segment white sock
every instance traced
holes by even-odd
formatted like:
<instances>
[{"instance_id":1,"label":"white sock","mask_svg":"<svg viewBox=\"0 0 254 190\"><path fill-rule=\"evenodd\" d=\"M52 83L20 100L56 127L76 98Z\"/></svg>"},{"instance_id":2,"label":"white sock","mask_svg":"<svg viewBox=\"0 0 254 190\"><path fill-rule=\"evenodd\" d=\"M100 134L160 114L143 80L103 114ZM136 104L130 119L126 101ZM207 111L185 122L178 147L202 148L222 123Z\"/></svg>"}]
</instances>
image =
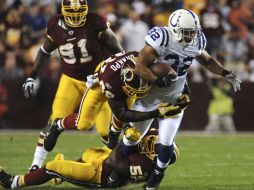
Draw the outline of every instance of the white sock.
<instances>
[{"instance_id":1,"label":"white sock","mask_svg":"<svg viewBox=\"0 0 254 190\"><path fill-rule=\"evenodd\" d=\"M37 146L34 154L34 158L32 163L32 167L33 165L37 165L41 168L42 165L44 161L45 160L48 153L44 148L45 147Z\"/></svg>"},{"instance_id":2,"label":"white sock","mask_svg":"<svg viewBox=\"0 0 254 190\"><path fill-rule=\"evenodd\" d=\"M19 187L18 184L18 182L19 176L14 176L14 178L11 185L11 189L15 189Z\"/></svg>"},{"instance_id":3,"label":"white sock","mask_svg":"<svg viewBox=\"0 0 254 190\"><path fill-rule=\"evenodd\" d=\"M62 119L59 119L57 122L57 128L61 130L65 128L62 126Z\"/></svg>"},{"instance_id":4,"label":"white sock","mask_svg":"<svg viewBox=\"0 0 254 190\"><path fill-rule=\"evenodd\" d=\"M111 126L111 131L113 131L115 133L120 133L122 131L117 129L112 125Z\"/></svg>"},{"instance_id":5,"label":"white sock","mask_svg":"<svg viewBox=\"0 0 254 190\"><path fill-rule=\"evenodd\" d=\"M170 161L167 163L165 163L161 162L157 157L157 165L161 168L163 169L167 167Z\"/></svg>"}]
</instances>

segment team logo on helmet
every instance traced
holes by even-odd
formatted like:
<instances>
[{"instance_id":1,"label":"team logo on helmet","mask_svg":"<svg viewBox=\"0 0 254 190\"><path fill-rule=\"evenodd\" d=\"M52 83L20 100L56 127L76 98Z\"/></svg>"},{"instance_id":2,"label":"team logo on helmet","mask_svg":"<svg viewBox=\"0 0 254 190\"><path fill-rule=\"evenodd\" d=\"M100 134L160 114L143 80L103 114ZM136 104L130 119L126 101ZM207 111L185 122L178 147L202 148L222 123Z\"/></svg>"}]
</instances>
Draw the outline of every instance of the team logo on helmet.
<instances>
[{"instance_id":1,"label":"team logo on helmet","mask_svg":"<svg viewBox=\"0 0 254 190\"><path fill-rule=\"evenodd\" d=\"M175 11L170 15L169 19L168 24L169 29L173 36L175 40L176 40L185 44L188 44L197 43L199 35L201 34L201 28L199 19L197 15L193 12L189 10L185 9L180 9Z\"/></svg>"},{"instance_id":2,"label":"team logo on helmet","mask_svg":"<svg viewBox=\"0 0 254 190\"><path fill-rule=\"evenodd\" d=\"M87 1L85 0L62 0L62 6L61 10L64 17L65 22L68 26L73 27L80 27L84 25L86 21L86 16L88 12L88 8Z\"/></svg>"},{"instance_id":3,"label":"team logo on helmet","mask_svg":"<svg viewBox=\"0 0 254 190\"><path fill-rule=\"evenodd\" d=\"M135 74L134 71L135 61L133 60L129 60L133 63L132 65L128 64L129 65L123 65L123 67L121 71L121 79L123 84L122 87L124 91L128 96L133 97L141 98L144 97L151 88L151 85Z\"/></svg>"}]
</instances>

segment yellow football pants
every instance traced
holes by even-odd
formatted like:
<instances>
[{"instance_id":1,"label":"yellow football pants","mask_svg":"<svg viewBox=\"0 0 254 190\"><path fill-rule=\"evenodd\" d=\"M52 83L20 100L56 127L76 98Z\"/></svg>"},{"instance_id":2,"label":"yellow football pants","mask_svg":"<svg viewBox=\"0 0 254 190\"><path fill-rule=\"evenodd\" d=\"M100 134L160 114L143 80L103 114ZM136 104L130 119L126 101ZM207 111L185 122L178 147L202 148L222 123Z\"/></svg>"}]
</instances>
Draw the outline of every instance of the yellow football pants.
<instances>
[{"instance_id":1,"label":"yellow football pants","mask_svg":"<svg viewBox=\"0 0 254 190\"><path fill-rule=\"evenodd\" d=\"M80 130L86 130L92 127L94 123L98 132L101 136L107 136L108 134L108 130L110 125L112 114L111 115L111 110L107 102L107 98L105 96L101 91L100 87L97 87L92 89L88 89L84 95L82 100L80 106L79 112L77 120L77 128Z\"/></svg>"},{"instance_id":2,"label":"yellow football pants","mask_svg":"<svg viewBox=\"0 0 254 190\"><path fill-rule=\"evenodd\" d=\"M84 162L79 162L68 160L55 160L51 161L46 164L46 169L57 173L63 176L71 179L94 183L100 183L101 181L102 164L104 160L108 157L111 151L111 150L105 147L101 147L103 148L90 148L85 151L82 156L82 161Z\"/></svg>"},{"instance_id":3,"label":"yellow football pants","mask_svg":"<svg viewBox=\"0 0 254 190\"><path fill-rule=\"evenodd\" d=\"M57 118L63 118L73 113L77 110L77 109L80 104L79 113L77 128L80 130L86 130L91 128L95 123L98 133L102 136L108 136L108 129L110 125L111 119L111 111L107 103L105 96L101 92L100 88L92 89L87 90L86 86L84 81L80 81L69 77L63 74L62 75L59 84L58 89L55 96L52 108L52 113L50 117L50 125Z\"/></svg>"}]
</instances>

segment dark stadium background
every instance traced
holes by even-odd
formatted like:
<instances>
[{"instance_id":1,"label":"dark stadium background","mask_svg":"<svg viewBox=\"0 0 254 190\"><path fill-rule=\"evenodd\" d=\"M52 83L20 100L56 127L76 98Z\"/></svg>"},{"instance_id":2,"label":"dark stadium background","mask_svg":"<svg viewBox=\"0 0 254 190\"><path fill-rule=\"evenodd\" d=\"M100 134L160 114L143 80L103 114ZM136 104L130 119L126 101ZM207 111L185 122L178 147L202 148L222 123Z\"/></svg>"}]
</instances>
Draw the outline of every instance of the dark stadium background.
<instances>
[{"instance_id":1,"label":"dark stadium background","mask_svg":"<svg viewBox=\"0 0 254 190\"><path fill-rule=\"evenodd\" d=\"M88 0L90 11L96 11L107 16L112 28L119 36L124 47L127 48L128 44L128 40L121 31L123 23L134 16L140 15L140 20L146 24L148 28L158 25L167 25L167 20L170 12L178 8L189 8L199 14L204 34L205 32L208 42L207 51L218 58L221 62L232 70L243 82L241 91L233 96L235 111L233 117L237 131L253 131L254 121L252 108L254 105L254 34L254 1L248 0L215 0L211 1L199 0L188 0L184 1L176 0L145 0L141 1L129 0ZM22 93L22 85L26 77L30 74L37 51L44 38L46 24L49 17L53 14L59 11L59 1L43 0L45 1L19 0L0 0L0 81L0 129L40 129L44 127L50 114L51 104L60 75L59 58L57 54L51 58L49 66L44 68L41 74L41 84L37 96L33 99L25 99ZM193 95L193 99L185 114L184 119L181 126L181 130L203 130L208 121L207 110L209 101L208 86L211 76L204 71L199 65L195 64L189 72L189 80Z\"/></svg>"}]
</instances>

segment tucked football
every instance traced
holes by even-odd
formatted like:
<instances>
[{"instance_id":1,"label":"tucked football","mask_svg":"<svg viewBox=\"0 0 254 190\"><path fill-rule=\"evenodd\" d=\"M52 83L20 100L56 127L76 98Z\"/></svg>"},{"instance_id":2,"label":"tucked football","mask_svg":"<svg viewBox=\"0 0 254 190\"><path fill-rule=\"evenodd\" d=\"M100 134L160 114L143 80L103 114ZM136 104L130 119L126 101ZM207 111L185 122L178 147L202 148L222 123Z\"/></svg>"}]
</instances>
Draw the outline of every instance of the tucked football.
<instances>
[{"instance_id":1,"label":"tucked football","mask_svg":"<svg viewBox=\"0 0 254 190\"><path fill-rule=\"evenodd\" d=\"M150 69L157 77L162 78L164 77L169 73L176 76L177 75L175 71L173 69L169 64L160 63L156 63L152 65L151 64Z\"/></svg>"}]
</instances>

